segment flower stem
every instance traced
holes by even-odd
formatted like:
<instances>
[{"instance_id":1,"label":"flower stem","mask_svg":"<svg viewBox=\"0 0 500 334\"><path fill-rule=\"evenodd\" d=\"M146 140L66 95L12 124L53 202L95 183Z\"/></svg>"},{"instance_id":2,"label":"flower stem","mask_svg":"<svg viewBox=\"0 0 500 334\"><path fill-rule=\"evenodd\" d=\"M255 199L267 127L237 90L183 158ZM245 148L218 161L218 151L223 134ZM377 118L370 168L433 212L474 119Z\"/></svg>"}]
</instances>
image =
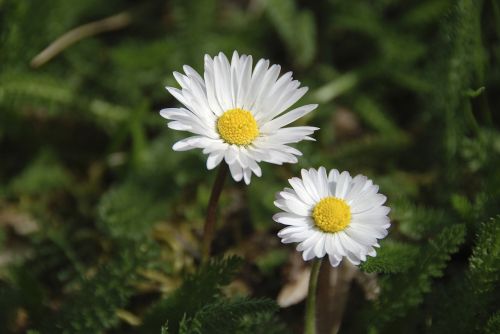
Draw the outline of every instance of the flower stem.
<instances>
[{"instance_id":1,"label":"flower stem","mask_svg":"<svg viewBox=\"0 0 500 334\"><path fill-rule=\"evenodd\" d=\"M219 199L221 194L228 169L228 165L226 163L222 162L219 167L215 181L213 185L208 205L204 228L203 234L202 249L202 263L206 263L210 259L211 245L214 236L216 219L217 207Z\"/></svg>"},{"instance_id":2,"label":"flower stem","mask_svg":"<svg viewBox=\"0 0 500 334\"><path fill-rule=\"evenodd\" d=\"M305 325L304 334L316 334L316 311L315 313L316 305L316 295L318 278L320 269L322 262L322 258L315 258L313 261L309 281L308 294L306 302Z\"/></svg>"}]
</instances>

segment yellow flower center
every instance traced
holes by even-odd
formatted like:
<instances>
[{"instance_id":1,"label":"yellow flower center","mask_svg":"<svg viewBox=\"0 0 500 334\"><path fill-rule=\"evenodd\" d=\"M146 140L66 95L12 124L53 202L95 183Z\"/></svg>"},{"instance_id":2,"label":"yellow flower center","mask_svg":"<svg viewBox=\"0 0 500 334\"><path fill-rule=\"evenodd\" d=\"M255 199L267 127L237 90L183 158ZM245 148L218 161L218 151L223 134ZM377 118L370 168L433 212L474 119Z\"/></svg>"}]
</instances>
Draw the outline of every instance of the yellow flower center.
<instances>
[{"instance_id":1,"label":"yellow flower center","mask_svg":"<svg viewBox=\"0 0 500 334\"><path fill-rule=\"evenodd\" d=\"M351 213L350 206L342 199L334 197L326 197L319 201L314 208L312 215L316 226L323 231L332 233L342 231L351 223Z\"/></svg>"},{"instance_id":2,"label":"yellow flower center","mask_svg":"<svg viewBox=\"0 0 500 334\"><path fill-rule=\"evenodd\" d=\"M220 116L217 121L217 130L224 141L230 144L241 145L248 145L252 143L255 138L259 135L259 131L257 123L254 117L249 111L238 108L227 110L222 116Z\"/></svg>"}]
</instances>

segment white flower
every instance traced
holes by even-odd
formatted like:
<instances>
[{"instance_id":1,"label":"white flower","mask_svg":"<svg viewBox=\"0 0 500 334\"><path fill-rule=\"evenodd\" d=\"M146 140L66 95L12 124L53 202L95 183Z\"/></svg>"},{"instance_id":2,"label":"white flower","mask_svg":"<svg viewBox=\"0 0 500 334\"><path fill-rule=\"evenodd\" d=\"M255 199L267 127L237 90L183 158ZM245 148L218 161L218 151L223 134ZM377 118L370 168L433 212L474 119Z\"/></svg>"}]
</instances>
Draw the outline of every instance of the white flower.
<instances>
[{"instance_id":1,"label":"white flower","mask_svg":"<svg viewBox=\"0 0 500 334\"><path fill-rule=\"evenodd\" d=\"M229 166L231 174L236 181L244 180L246 184L250 183L252 173L261 177L261 169L258 164L262 161L276 164L289 163L296 163L301 152L287 145L304 140L315 140L309 136L319 128L307 126L284 127L315 109L318 105L306 105L284 113L306 93L307 87L299 88L300 84L297 80L293 80L291 71L279 77L280 65L269 66L269 60L260 59L252 71L252 57L245 55L239 56L235 50L230 64L224 53L212 58L205 54L205 69L203 78L190 66L184 65L185 75L174 71L174 75L181 88L165 87L186 108L172 108L160 110L161 116L172 121L167 124L171 129L189 131L195 135L174 143L173 149L179 151L201 148L207 156L207 169L213 169L224 159Z\"/></svg>"},{"instance_id":2,"label":"white flower","mask_svg":"<svg viewBox=\"0 0 500 334\"><path fill-rule=\"evenodd\" d=\"M360 174L353 178L345 171L341 173L335 169L331 170L328 176L324 167L320 167L319 170L313 169L301 169L302 179L295 177L288 180L293 188L286 188L276 195L275 205L286 212L274 214L273 219L277 222L288 226L279 231L278 235L283 243L289 243L298 242L297 250L303 252L302 256L306 261L315 257L322 258L327 254L332 266L338 266L344 256L351 262L356 265L365 260L367 255L372 256L376 255L375 247L379 247L378 240L383 238L387 235L390 222L388 215L390 208L383 206L387 197L378 193L379 187L366 177Z\"/></svg>"}]
</instances>

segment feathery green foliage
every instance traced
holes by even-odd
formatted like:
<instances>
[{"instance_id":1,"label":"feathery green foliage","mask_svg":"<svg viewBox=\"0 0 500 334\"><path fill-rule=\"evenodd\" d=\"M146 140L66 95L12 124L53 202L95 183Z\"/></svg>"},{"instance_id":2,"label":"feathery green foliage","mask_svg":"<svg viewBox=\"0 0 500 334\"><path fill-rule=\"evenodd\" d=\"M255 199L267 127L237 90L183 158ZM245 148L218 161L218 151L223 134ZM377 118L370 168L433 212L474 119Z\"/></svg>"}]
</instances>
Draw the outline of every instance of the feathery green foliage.
<instances>
[{"instance_id":1,"label":"feathery green foliage","mask_svg":"<svg viewBox=\"0 0 500 334\"><path fill-rule=\"evenodd\" d=\"M221 299L221 288L230 282L242 264L242 259L233 256L223 259L216 259L205 265L194 274L187 276L180 287L174 293L158 303L144 319L144 331L152 331L166 321L169 333L234 333L241 325L243 320L247 317L262 313L272 314L276 309L276 305L274 301L266 299L258 299L238 298L231 300Z\"/></svg>"},{"instance_id":2,"label":"feathery green foliage","mask_svg":"<svg viewBox=\"0 0 500 334\"><path fill-rule=\"evenodd\" d=\"M58 318L56 327L64 333L97 333L113 327L118 321L116 310L125 307L129 299L134 292L130 285L136 277L138 268L141 268L141 262L148 258L143 254L149 251L142 244L127 244L116 249L119 253L117 257L111 262L99 268L95 276L82 282L80 290L76 292L68 298L67 304L63 305L61 313ZM54 332L53 328L49 330L50 325L46 325L49 327L46 332ZM88 305L94 305L94 307L88 307Z\"/></svg>"},{"instance_id":3,"label":"feathery green foliage","mask_svg":"<svg viewBox=\"0 0 500 334\"><path fill-rule=\"evenodd\" d=\"M443 275L443 270L446 266L446 262L450 259L450 255L457 251L459 245L463 242L465 230L463 225L456 225L446 228L441 232L424 247L419 252L419 259L405 272L401 274L397 274L393 279L387 278L388 282L384 284L380 299L375 306L374 320L378 325L391 319L405 315L410 309L423 302L423 295L431 290L431 280Z\"/></svg>"},{"instance_id":4,"label":"feathery green foliage","mask_svg":"<svg viewBox=\"0 0 500 334\"><path fill-rule=\"evenodd\" d=\"M252 299L241 298L229 301L222 301L205 305L190 319L183 318L180 325L181 329L179 332L184 334L193 333L228 333L235 333L244 330L243 322L246 317L253 317L257 314L266 313L271 313L275 311L277 307L274 301L266 299ZM250 331L245 331L247 333L253 333Z\"/></svg>"},{"instance_id":5,"label":"feathery green foliage","mask_svg":"<svg viewBox=\"0 0 500 334\"><path fill-rule=\"evenodd\" d=\"M290 280L293 248L280 245L272 219L274 194L303 168L323 166L367 175L377 183L391 208L391 227L377 254L359 267L379 292L375 299L365 300L354 282L348 291L339 332L406 333L498 333L499 323L499 294L500 122L498 110L500 103L500 5L495 0L315 1L283 0L229 1L129 0L50 1L0 0L0 285L0 333L158 333L286 333L302 331L303 304L278 310L271 301ZM177 85L171 73L188 64L202 73L204 55L235 50L279 64L310 90L300 103L319 103L318 109L299 122L321 128L314 136L316 141L296 144L303 153L297 164L280 166L262 164L263 176L246 187L227 180L219 206L214 255L239 254L246 260L220 257L199 269L201 232L214 171L207 171L201 152L173 152L171 144L187 135L167 128L158 110L179 105L162 87ZM70 30L78 39L62 48L43 64L32 61L48 46ZM131 21L86 35L77 29L123 13Z\"/></svg>"}]
</instances>

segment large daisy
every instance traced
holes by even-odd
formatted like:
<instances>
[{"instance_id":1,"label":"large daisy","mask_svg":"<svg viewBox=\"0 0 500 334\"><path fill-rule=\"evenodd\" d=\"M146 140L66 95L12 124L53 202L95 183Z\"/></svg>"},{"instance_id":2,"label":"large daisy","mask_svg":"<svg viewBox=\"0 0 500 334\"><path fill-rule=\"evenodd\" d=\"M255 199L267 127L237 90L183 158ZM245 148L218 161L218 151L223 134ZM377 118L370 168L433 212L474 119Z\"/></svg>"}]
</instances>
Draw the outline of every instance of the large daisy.
<instances>
[{"instance_id":1,"label":"large daisy","mask_svg":"<svg viewBox=\"0 0 500 334\"><path fill-rule=\"evenodd\" d=\"M270 65L268 60L260 59L252 70L252 56L240 55L235 50L230 63L223 52L213 58L205 55L204 74L203 78L193 69L185 64L184 69L185 74L174 72L174 76L182 89L165 87L185 107L162 109L160 115L169 120L168 126L172 129L191 132L195 135L174 143L173 149L179 151L201 148L207 156L207 169L213 169L224 160L229 166L231 174L236 181L244 180L246 184L250 183L252 173L261 177L261 169L258 164L262 161L275 164L296 163L301 152L287 144L306 140L315 140L309 136L319 128L308 126L285 127L316 108L317 105L305 105L286 112L293 105L306 93L308 87L299 87L300 83L292 78L292 72L287 72L280 77L280 65Z\"/></svg>"},{"instance_id":2,"label":"large daisy","mask_svg":"<svg viewBox=\"0 0 500 334\"><path fill-rule=\"evenodd\" d=\"M390 208L383 206L387 197L378 193L379 187L366 177L362 175L356 175L353 179L347 171L340 173L335 168L327 174L323 166L319 170L313 169L306 170L302 169L301 174L302 178L293 177L288 181L293 188L286 188L276 195L275 205L284 211L274 215L273 219L277 222L288 226L279 231L278 235L283 243L298 243L297 250L302 252L302 256L306 261L315 257L321 258L327 255L332 266L338 266L344 256L352 263L357 265L366 260L366 256L376 256L375 247L379 247L378 240L383 238L387 235L390 222L388 215Z\"/></svg>"}]
</instances>

